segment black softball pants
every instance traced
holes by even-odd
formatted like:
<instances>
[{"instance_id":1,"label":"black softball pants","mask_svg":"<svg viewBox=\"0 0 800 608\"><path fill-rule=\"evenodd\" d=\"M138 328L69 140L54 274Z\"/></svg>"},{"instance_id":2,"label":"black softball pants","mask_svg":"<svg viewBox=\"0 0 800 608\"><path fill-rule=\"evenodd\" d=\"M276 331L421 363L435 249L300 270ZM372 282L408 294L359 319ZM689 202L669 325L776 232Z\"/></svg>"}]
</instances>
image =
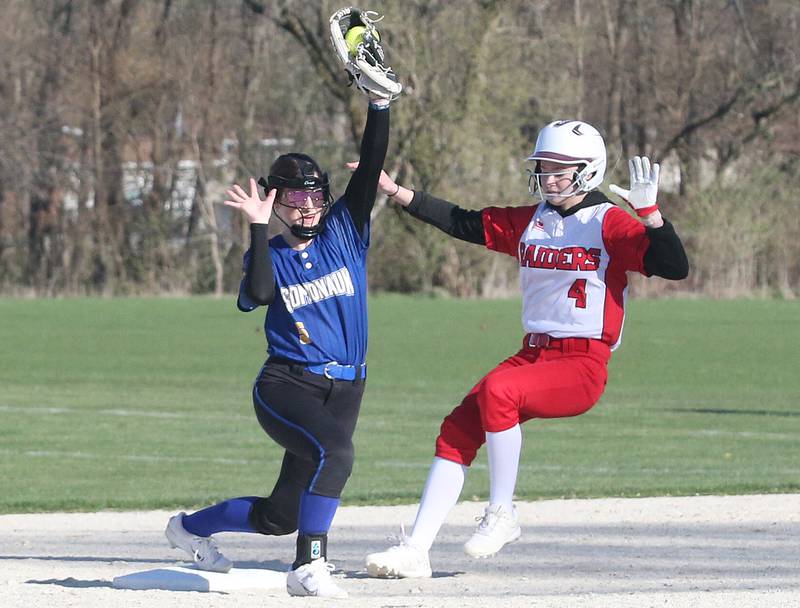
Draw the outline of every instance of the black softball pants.
<instances>
[{"instance_id":1,"label":"black softball pants","mask_svg":"<svg viewBox=\"0 0 800 608\"><path fill-rule=\"evenodd\" d=\"M280 474L270 496L256 500L250 516L250 523L259 533L277 535L288 534L296 531L301 497L304 491L335 498L339 497L351 473L354 459L353 435L365 386L364 381L333 380L308 371L301 364L280 363L269 360L261 370L253 389L253 398L256 415L264 431L285 450Z\"/></svg>"}]
</instances>

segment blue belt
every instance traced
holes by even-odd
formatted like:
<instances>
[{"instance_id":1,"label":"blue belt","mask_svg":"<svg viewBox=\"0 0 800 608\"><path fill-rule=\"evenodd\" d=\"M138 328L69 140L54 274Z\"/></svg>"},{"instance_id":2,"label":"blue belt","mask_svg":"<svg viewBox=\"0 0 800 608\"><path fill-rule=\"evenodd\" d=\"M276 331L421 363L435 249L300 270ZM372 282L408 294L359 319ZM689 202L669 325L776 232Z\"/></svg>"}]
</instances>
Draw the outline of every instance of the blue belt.
<instances>
[{"instance_id":1,"label":"blue belt","mask_svg":"<svg viewBox=\"0 0 800 608\"><path fill-rule=\"evenodd\" d=\"M362 379L366 379L366 365L341 365L335 362L332 362L324 364L307 366L306 369L311 372L317 374L322 375L329 379L353 381L358 378Z\"/></svg>"}]
</instances>

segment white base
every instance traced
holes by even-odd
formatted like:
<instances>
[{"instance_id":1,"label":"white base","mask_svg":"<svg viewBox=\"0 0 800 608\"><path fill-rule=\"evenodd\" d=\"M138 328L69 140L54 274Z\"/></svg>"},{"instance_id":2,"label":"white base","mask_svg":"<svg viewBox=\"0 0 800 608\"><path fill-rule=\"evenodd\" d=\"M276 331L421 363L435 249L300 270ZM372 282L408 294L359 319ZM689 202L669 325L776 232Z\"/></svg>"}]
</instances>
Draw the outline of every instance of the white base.
<instances>
[{"instance_id":1,"label":"white base","mask_svg":"<svg viewBox=\"0 0 800 608\"><path fill-rule=\"evenodd\" d=\"M113 588L143 590L152 589L182 591L226 592L240 589L285 590L286 582L286 573L272 570L258 569L241 569L233 568L227 573L209 572L193 568L175 567L168 567L138 572L113 578Z\"/></svg>"}]
</instances>

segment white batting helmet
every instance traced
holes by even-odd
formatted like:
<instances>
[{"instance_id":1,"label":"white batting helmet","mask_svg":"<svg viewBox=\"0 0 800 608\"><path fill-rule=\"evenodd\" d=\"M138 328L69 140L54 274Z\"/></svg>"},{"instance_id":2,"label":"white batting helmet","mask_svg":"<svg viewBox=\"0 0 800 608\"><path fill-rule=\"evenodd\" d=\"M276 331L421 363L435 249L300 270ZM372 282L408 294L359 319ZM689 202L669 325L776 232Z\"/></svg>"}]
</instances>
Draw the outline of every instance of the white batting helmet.
<instances>
[{"instance_id":1,"label":"white batting helmet","mask_svg":"<svg viewBox=\"0 0 800 608\"><path fill-rule=\"evenodd\" d=\"M604 141L598 130L587 123L575 120L560 120L549 123L539 132L534 150L527 160L536 162L536 167L531 174L531 180L535 179L537 187L542 198L547 198L542 189L539 178L541 174L538 167L538 162L543 160L566 165L579 165L580 169L575 175L570 191L570 195L589 191L597 187L603 182L606 166L606 151Z\"/></svg>"}]
</instances>

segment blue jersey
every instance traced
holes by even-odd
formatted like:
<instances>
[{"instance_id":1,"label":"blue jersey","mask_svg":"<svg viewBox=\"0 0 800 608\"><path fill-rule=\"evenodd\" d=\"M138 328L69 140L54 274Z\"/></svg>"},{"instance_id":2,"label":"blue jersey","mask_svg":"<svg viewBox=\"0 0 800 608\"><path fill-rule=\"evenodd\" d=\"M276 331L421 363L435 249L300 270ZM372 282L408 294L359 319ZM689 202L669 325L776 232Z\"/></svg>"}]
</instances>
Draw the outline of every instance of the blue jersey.
<instances>
[{"instance_id":1,"label":"blue jersey","mask_svg":"<svg viewBox=\"0 0 800 608\"><path fill-rule=\"evenodd\" d=\"M275 298L268 308L265 327L269 355L312 365L336 362L342 365L361 365L365 363L367 344L367 302L366 254L369 244L369 225L364 226L363 234L359 234L344 200L340 198L335 202L325 220L324 230L302 251L293 250L280 235L268 241L275 280ZM248 296L242 282L237 306L244 311L251 311L258 307ZM248 251L245 255L245 269L247 265Z\"/></svg>"}]
</instances>

